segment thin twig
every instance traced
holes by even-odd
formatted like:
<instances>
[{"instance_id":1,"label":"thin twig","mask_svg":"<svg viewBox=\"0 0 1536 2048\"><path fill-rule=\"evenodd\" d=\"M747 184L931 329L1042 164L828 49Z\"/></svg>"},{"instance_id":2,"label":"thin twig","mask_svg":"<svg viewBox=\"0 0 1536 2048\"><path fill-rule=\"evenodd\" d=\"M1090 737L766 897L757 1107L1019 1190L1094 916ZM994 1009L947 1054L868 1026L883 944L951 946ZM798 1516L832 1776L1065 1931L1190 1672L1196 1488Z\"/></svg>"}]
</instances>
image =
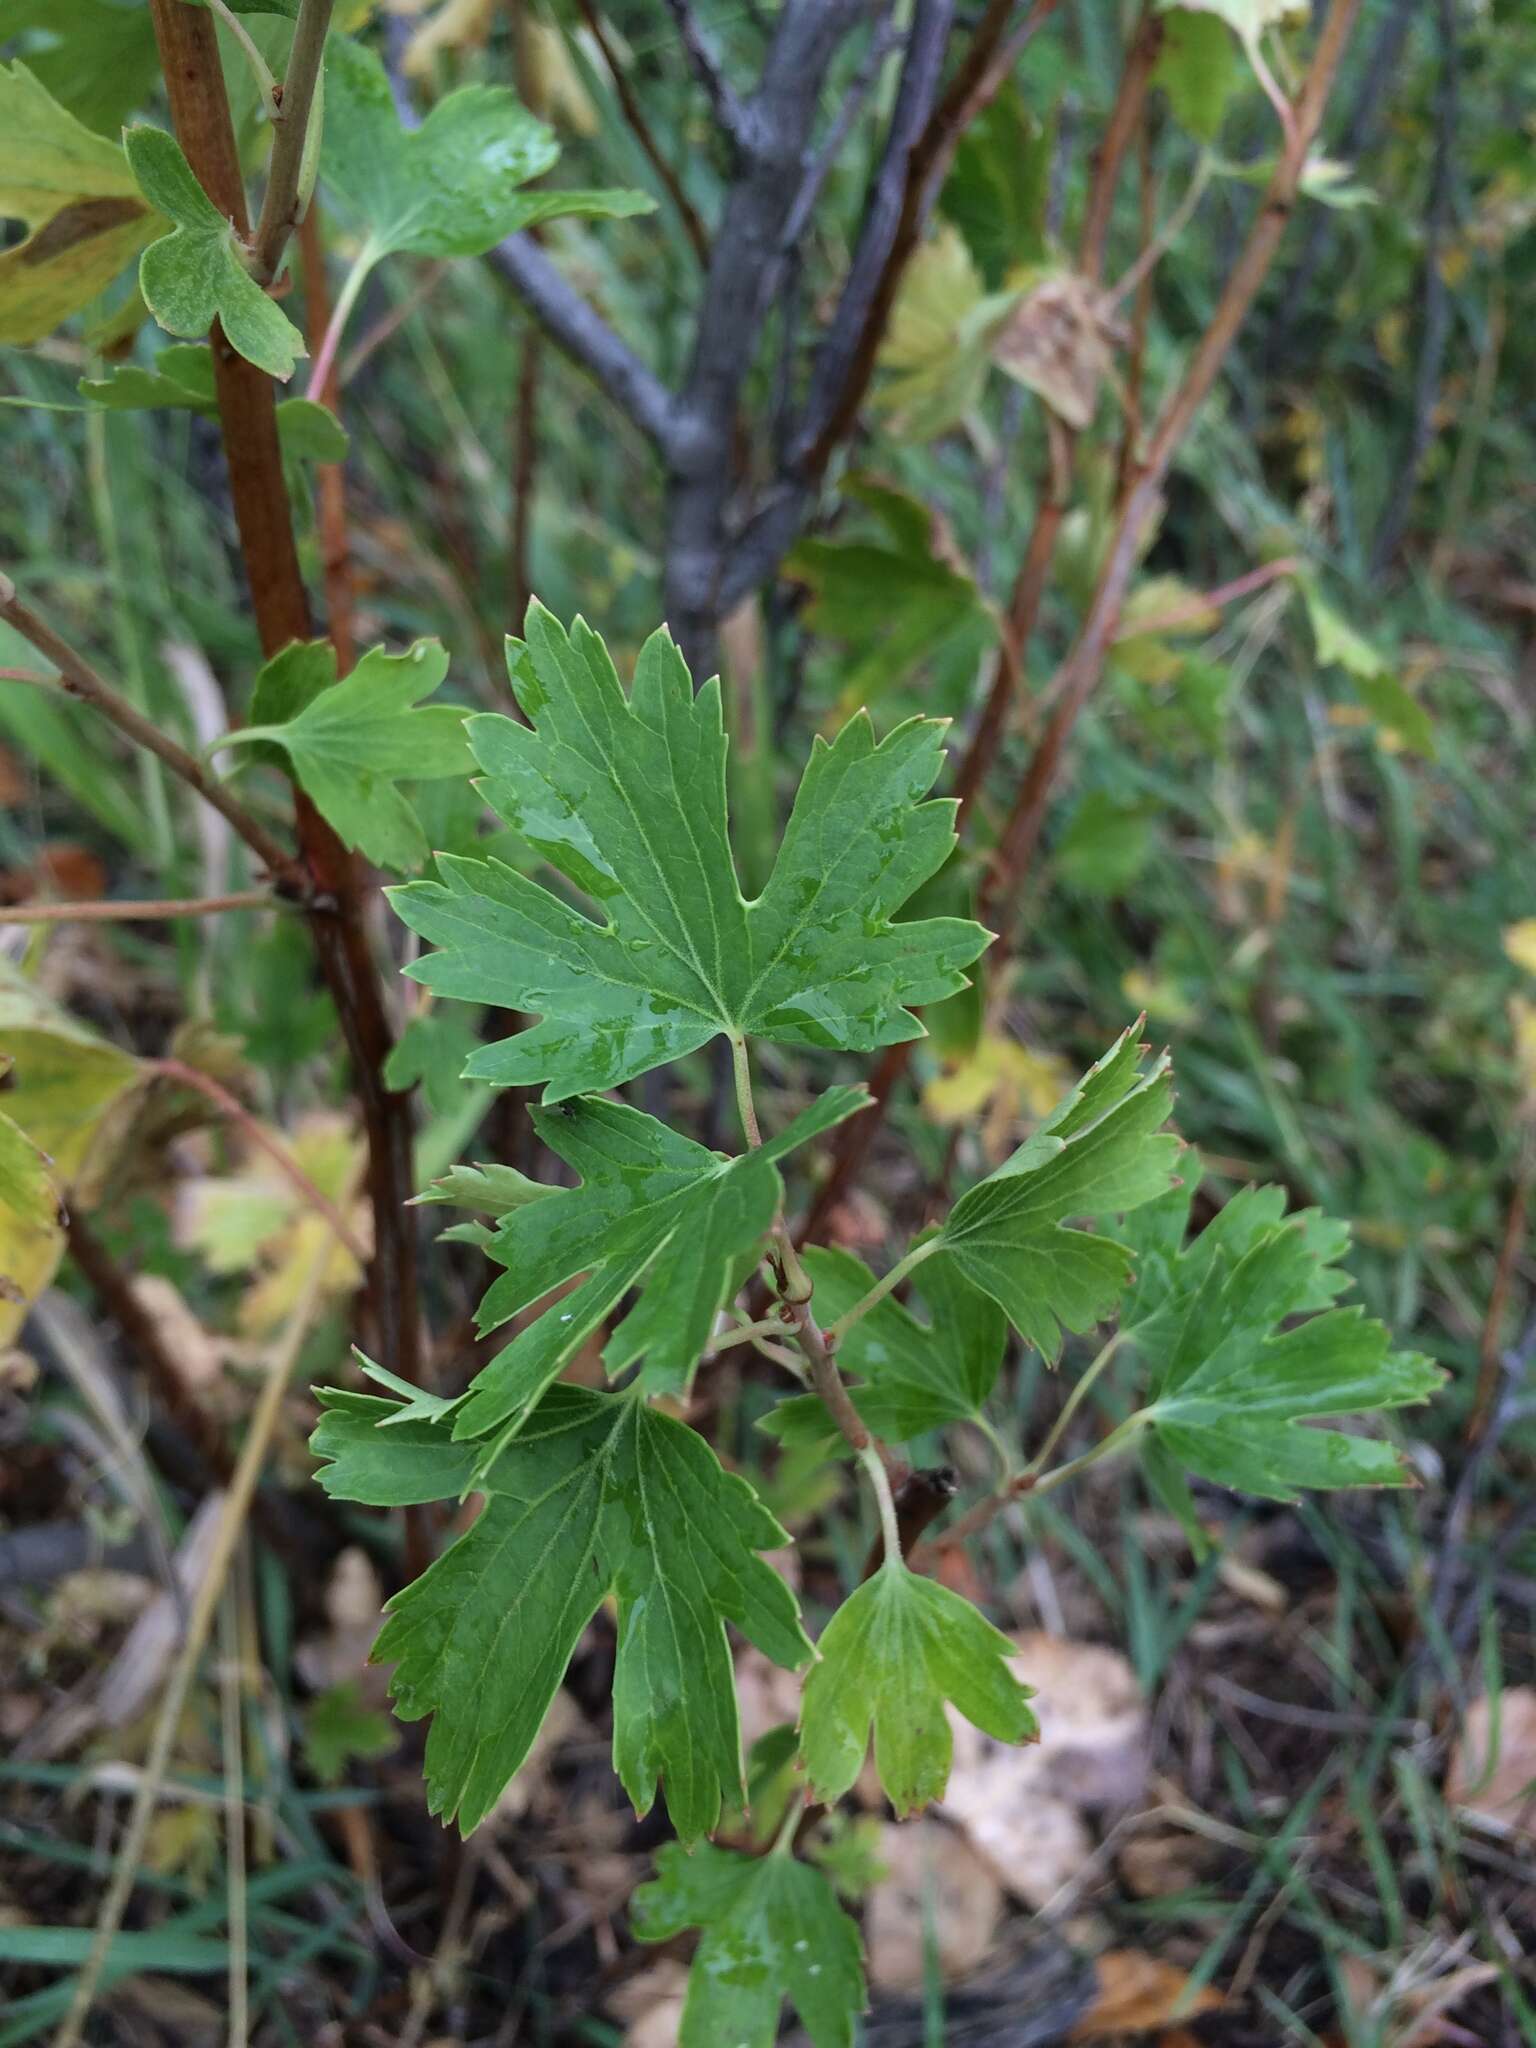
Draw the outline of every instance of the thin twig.
<instances>
[{"instance_id":1,"label":"thin twig","mask_svg":"<svg viewBox=\"0 0 1536 2048\"><path fill-rule=\"evenodd\" d=\"M1130 45L1117 93L1096 155L1078 264L1082 275L1095 283L1102 277L1108 232L1124 157L1139 128L1152 73L1160 52L1166 26L1165 17L1154 11L1148 0Z\"/></svg>"},{"instance_id":2,"label":"thin twig","mask_svg":"<svg viewBox=\"0 0 1536 2048\"><path fill-rule=\"evenodd\" d=\"M293 1156L232 1092L211 1076L174 1057L147 1062L148 1071L202 1095L219 1110L220 1115L237 1126L249 1142L268 1156L308 1206L321 1216L337 1239L362 1268L367 1266L369 1255L337 1205L315 1183Z\"/></svg>"},{"instance_id":3,"label":"thin twig","mask_svg":"<svg viewBox=\"0 0 1536 2048\"><path fill-rule=\"evenodd\" d=\"M280 907L281 900L264 888L193 899L143 900L123 899L71 902L29 903L0 907L0 924L40 924L78 922L123 922L154 921L205 916L237 909L269 909Z\"/></svg>"},{"instance_id":4,"label":"thin twig","mask_svg":"<svg viewBox=\"0 0 1536 2048\"><path fill-rule=\"evenodd\" d=\"M577 0L580 10L606 65L622 113L644 155L650 163L671 202L701 267L708 264L709 242L703 223L684 189L677 172L661 148L629 80L624 62L613 46L594 0Z\"/></svg>"},{"instance_id":5,"label":"thin twig","mask_svg":"<svg viewBox=\"0 0 1536 2048\"><path fill-rule=\"evenodd\" d=\"M368 1297L380 1346L402 1377L415 1380L423 1361L415 1221L405 1206L414 1190L414 1138L410 1092L390 1090L383 1076L394 1039L366 921L369 892L361 867L297 783L293 795L312 941L348 1050L367 1135L375 1252L368 1269ZM278 439L272 379L233 350L216 322L210 333L218 406L234 512L259 638L269 658L293 640L309 638L312 625ZM148 0L175 130L192 171L219 210L243 237L249 226L241 170L212 18L176 0Z\"/></svg>"},{"instance_id":6,"label":"thin twig","mask_svg":"<svg viewBox=\"0 0 1536 2048\"><path fill-rule=\"evenodd\" d=\"M785 1330L797 1339L810 1367L811 1383L851 1448L859 1455L873 1450L884 1474L884 1456L854 1405L833 1357L833 1348L812 1312L813 1285L801 1264L781 1213L775 1222L772 1261L779 1279ZM731 1039L738 1106L750 1150L760 1148L762 1141L753 1095L749 1060L744 1040Z\"/></svg>"},{"instance_id":7,"label":"thin twig","mask_svg":"<svg viewBox=\"0 0 1536 2048\"><path fill-rule=\"evenodd\" d=\"M289 237L302 218L308 196L303 190L309 129L335 0L300 0L284 83L279 91L280 117L276 124L266 189L254 240L253 275L264 286L277 277Z\"/></svg>"},{"instance_id":8,"label":"thin twig","mask_svg":"<svg viewBox=\"0 0 1536 2048\"><path fill-rule=\"evenodd\" d=\"M1293 208L1306 160L1346 46L1360 0L1333 0L1297 101L1292 135L1277 164L1253 224L1180 383L1162 410L1134 482L1122 501L1116 526L1083 626L1058 678L1058 701L1027 768L981 894L982 915L998 922L1005 941L1042 828L1048 801L1067 742L1100 677L1148 526L1154 517L1172 460L1210 391L1271 264Z\"/></svg>"},{"instance_id":9,"label":"thin twig","mask_svg":"<svg viewBox=\"0 0 1536 2048\"><path fill-rule=\"evenodd\" d=\"M748 132L748 116L739 97L724 76L721 66L687 0L666 0L691 68L704 90L716 119L723 131L736 146L743 146Z\"/></svg>"},{"instance_id":10,"label":"thin twig","mask_svg":"<svg viewBox=\"0 0 1536 2048\"><path fill-rule=\"evenodd\" d=\"M280 884L302 901L310 892L300 864L191 753L165 734L104 679L96 668L22 599L10 578L0 573L0 616L59 670L55 684L66 693L93 706L134 743L152 753L226 820Z\"/></svg>"},{"instance_id":11,"label":"thin twig","mask_svg":"<svg viewBox=\"0 0 1536 2048\"><path fill-rule=\"evenodd\" d=\"M323 1281L329 1257L328 1245L311 1261L298 1302L276 1350L250 1422L213 1539L207 1567L191 1605L184 1640L164 1692L157 1721L105 1897L98 1914L92 1946L75 1985L70 2007L54 2040L54 2048L81 2048L84 2028L142 1864L147 1837L181 1723L183 1711L249 1510L292 1374L324 1297Z\"/></svg>"}]
</instances>

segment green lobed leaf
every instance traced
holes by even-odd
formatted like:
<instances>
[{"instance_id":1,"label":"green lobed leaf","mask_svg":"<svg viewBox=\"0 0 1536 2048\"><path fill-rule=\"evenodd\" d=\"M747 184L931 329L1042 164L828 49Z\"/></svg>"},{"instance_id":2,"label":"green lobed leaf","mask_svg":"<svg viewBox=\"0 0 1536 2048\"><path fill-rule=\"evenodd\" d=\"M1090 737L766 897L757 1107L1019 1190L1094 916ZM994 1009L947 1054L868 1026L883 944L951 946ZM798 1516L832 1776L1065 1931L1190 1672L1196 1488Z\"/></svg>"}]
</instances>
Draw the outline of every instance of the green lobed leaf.
<instances>
[{"instance_id":1,"label":"green lobed leaf","mask_svg":"<svg viewBox=\"0 0 1536 2048\"><path fill-rule=\"evenodd\" d=\"M0 64L0 217L23 222L31 233L0 253L0 344L27 345L39 341L106 288L162 225L141 197L121 145L91 131L64 107L23 63Z\"/></svg>"},{"instance_id":2,"label":"green lobed leaf","mask_svg":"<svg viewBox=\"0 0 1536 2048\"><path fill-rule=\"evenodd\" d=\"M753 1859L706 1843L690 1855L675 1843L657 1853L658 1878L636 1890L632 1903L634 1931L642 1941L664 1941L696 1926L703 1936L693 1962L678 2040L681 2048L771 2048L778 2037L781 2006L788 1997L814 2048L852 2048L856 2017L867 2002L858 1929L821 1873L783 1853Z\"/></svg>"},{"instance_id":3,"label":"green lobed leaf","mask_svg":"<svg viewBox=\"0 0 1536 2048\"><path fill-rule=\"evenodd\" d=\"M555 1300L476 1376L456 1417L455 1435L472 1438L523 1420L575 1350L597 1332L632 1288L637 1297L604 1348L604 1361L611 1375L644 1358L643 1383L649 1392L685 1393L721 1309L771 1229L783 1198L776 1160L867 1104L862 1087L828 1089L786 1129L759 1148L729 1159L671 1131L666 1125L628 1106L595 1099L531 1113L541 1140L581 1173L582 1184L505 1215L487 1251L510 1270L485 1295L476 1319L482 1332L496 1328L580 1273L586 1278Z\"/></svg>"},{"instance_id":4,"label":"green lobed leaf","mask_svg":"<svg viewBox=\"0 0 1536 2048\"><path fill-rule=\"evenodd\" d=\"M484 1818L526 1756L586 1623L610 1593L618 1604L618 1643L614 1695L614 1765L638 1812L648 1812L661 1782L673 1826L686 1842L713 1828L725 1797L740 1803L743 1772L727 1620L779 1664L795 1669L812 1654L788 1586L758 1555L790 1541L744 1479L726 1473L699 1434L644 1405L634 1394L610 1395L564 1385L552 1388L523 1432L476 1483L487 1497L479 1519L423 1575L390 1602L373 1658L398 1665L390 1688L402 1719L435 1715L425 1752L431 1810L471 1831ZM320 1481L332 1495L382 1506L452 1496L467 1475L476 1447L455 1442L440 1421L377 1427L391 1403L329 1389L311 1448L330 1464Z\"/></svg>"},{"instance_id":5,"label":"green lobed leaf","mask_svg":"<svg viewBox=\"0 0 1536 2048\"><path fill-rule=\"evenodd\" d=\"M182 337L202 336L217 318L231 347L275 378L287 380L306 351L302 335L242 264L234 228L204 192L174 137L159 128L141 124L128 129L123 140L129 163L144 197L174 224L172 232L146 249L140 261L140 287L146 304L162 329Z\"/></svg>"},{"instance_id":6,"label":"green lobed leaf","mask_svg":"<svg viewBox=\"0 0 1536 2048\"><path fill-rule=\"evenodd\" d=\"M1198 142L1213 144L1220 130L1238 77L1238 55L1231 35L1216 14L1177 4L1166 11L1162 46L1151 77L1166 93L1175 121Z\"/></svg>"},{"instance_id":7,"label":"green lobed leaf","mask_svg":"<svg viewBox=\"0 0 1536 2048\"><path fill-rule=\"evenodd\" d=\"M370 260L401 249L438 257L479 255L527 225L569 214L619 217L652 211L654 202L644 193L553 190L528 193L519 189L554 166L560 152L552 130L533 116L507 87L467 85L439 100L418 128L407 130L399 119L383 66L375 54L345 37L330 42L326 63L326 118L322 152L322 175L350 218L368 237Z\"/></svg>"},{"instance_id":8,"label":"green lobed leaf","mask_svg":"<svg viewBox=\"0 0 1536 2048\"><path fill-rule=\"evenodd\" d=\"M1291 1501L1299 1488L1405 1484L1409 1478L1395 1446L1375 1438L1301 1425L1318 1419L1371 1413L1424 1401L1443 1377L1429 1359L1392 1350L1389 1331L1357 1308L1330 1305L1350 1281L1336 1263L1347 1247L1347 1227L1310 1210L1285 1219L1280 1189L1249 1189L1233 1199L1189 1245L1175 1251L1169 1239L1181 1229L1180 1206L1171 1201L1150 1224L1148 1249L1123 1322L1151 1369L1143 1446L1154 1485L1186 1522L1194 1521L1183 1470L1247 1493Z\"/></svg>"},{"instance_id":9,"label":"green lobed leaf","mask_svg":"<svg viewBox=\"0 0 1536 2048\"><path fill-rule=\"evenodd\" d=\"M976 1608L949 1589L912 1573L899 1559L889 1559L837 1609L817 1644L818 1659L805 1681L802 1710L802 1756L813 1797L829 1803L845 1795L859 1776L873 1729L876 1766L883 1789L901 1817L943 1795L952 1759L952 1735L944 1704L949 1700L967 1720L997 1740L1016 1743L1037 1739L1038 1728L1026 1701L1032 1696L1007 1666L1014 1647Z\"/></svg>"},{"instance_id":10,"label":"green lobed leaf","mask_svg":"<svg viewBox=\"0 0 1536 2048\"><path fill-rule=\"evenodd\" d=\"M337 683L334 648L327 642L294 643L271 659L257 678L252 706L260 722L226 734L220 745L276 745L287 755L295 777L343 841L383 867L411 868L427 857L425 836L398 783L463 774L469 764L462 711L450 705L423 705L447 675L447 656L440 643L421 639L404 655L391 656L381 646L364 654L347 677Z\"/></svg>"},{"instance_id":11,"label":"green lobed leaf","mask_svg":"<svg viewBox=\"0 0 1536 2048\"><path fill-rule=\"evenodd\" d=\"M413 1198L411 1205L446 1204L497 1220L534 1201L553 1195L556 1189L532 1180L515 1168L499 1163L478 1164L458 1163Z\"/></svg>"},{"instance_id":12,"label":"green lobed leaf","mask_svg":"<svg viewBox=\"0 0 1536 2048\"><path fill-rule=\"evenodd\" d=\"M913 718L879 742L861 713L830 744L817 737L769 883L752 903L741 896L727 835L724 734L718 680L694 693L682 658L664 630L647 640L627 694L600 639L579 619L569 634L537 603L528 611L527 643L508 642L513 685L531 726L493 715L470 720L469 741L487 777L483 792L497 813L601 909L600 923L500 861L439 858L438 877L390 892L403 921L438 947L408 971L440 994L539 1014L540 1024L475 1054L466 1073L504 1086L545 1083L544 1102L611 1087L702 1046L721 1032L802 1046L867 1050L922 1034L913 1008L956 992L988 937L978 925L952 918L896 922L896 913L954 846L953 803L922 801L941 764L943 725Z\"/></svg>"},{"instance_id":13,"label":"green lobed leaf","mask_svg":"<svg viewBox=\"0 0 1536 2048\"><path fill-rule=\"evenodd\" d=\"M935 1260L918 1268L912 1283L931 1314L927 1325L889 1295L851 1326L838 1345L841 1371L864 1383L849 1389L859 1414L877 1436L902 1443L942 1425L975 1417L993 1388L1006 1344L1006 1320L991 1299L972 1286L952 1260ZM816 1316L823 1324L835 1322L876 1285L875 1278L863 1262L847 1252L812 1247L801 1258L813 1285ZM813 1394L781 1400L759 1426L783 1443L811 1442L846 1448L823 1403Z\"/></svg>"},{"instance_id":14,"label":"green lobed leaf","mask_svg":"<svg viewBox=\"0 0 1536 2048\"><path fill-rule=\"evenodd\" d=\"M938 1236L939 1256L953 1259L970 1283L996 1301L1023 1337L1052 1362L1059 1354L1065 1330L1082 1332L1112 1312L1131 1272L1132 1254L1118 1239L1069 1226L1069 1219L1135 1209L1169 1187L1182 1141L1161 1129L1171 1112L1172 1092L1167 1055L1147 1058L1137 1025L1125 1033L1008 1161L957 1201Z\"/></svg>"},{"instance_id":15,"label":"green lobed leaf","mask_svg":"<svg viewBox=\"0 0 1536 2048\"><path fill-rule=\"evenodd\" d=\"M316 1778L325 1785L339 1785L351 1760L372 1760L389 1754L398 1745L398 1733L386 1715L363 1704L359 1682L353 1679L328 1687L309 1702L303 1714L302 1741L304 1756Z\"/></svg>"}]
</instances>

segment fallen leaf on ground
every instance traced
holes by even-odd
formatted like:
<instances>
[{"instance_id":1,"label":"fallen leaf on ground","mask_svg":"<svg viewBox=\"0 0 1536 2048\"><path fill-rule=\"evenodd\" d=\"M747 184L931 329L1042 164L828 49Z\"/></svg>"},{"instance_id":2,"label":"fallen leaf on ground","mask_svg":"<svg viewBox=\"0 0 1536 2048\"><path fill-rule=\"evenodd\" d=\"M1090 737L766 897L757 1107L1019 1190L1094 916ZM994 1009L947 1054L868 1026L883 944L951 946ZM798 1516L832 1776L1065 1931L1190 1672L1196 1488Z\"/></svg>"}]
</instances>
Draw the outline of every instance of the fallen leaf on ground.
<instances>
[{"instance_id":1,"label":"fallen leaf on ground","mask_svg":"<svg viewBox=\"0 0 1536 2048\"><path fill-rule=\"evenodd\" d=\"M1076 2023L1068 2039L1080 2042L1100 2041L1124 2033L1147 2032L1221 2007L1223 1997L1209 1986L1193 1989L1187 1972L1172 1964L1137 1950L1108 1951L1095 1960L1099 1994L1086 2014Z\"/></svg>"},{"instance_id":2,"label":"fallen leaf on ground","mask_svg":"<svg viewBox=\"0 0 1536 2048\"><path fill-rule=\"evenodd\" d=\"M606 2001L608 2009L620 2022L625 2022L624 2048L676 2048L689 1974L688 1966L675 1958L665 1956L618 1987Z\"/></svg>"},{"instance_id":3,"label":"fallen leaf on ground","mask_svg":"<svg viewBox=\"0 0 1536 2048\"><path fill-rule=\"evenodd\" d=\"M1016 1636L1015 1674L1038 1690L1041 1741L1025 1750L992 1741L955 1715L951 1717L955 1740L954 1763L942 1805L1009 1889L1031 1906L1042 1907L1087 1865L1094 1846L1083 1812L1122 1812L1144 1796L1147 1770L1146 1705L1130 1665L1115 1651L1038 1632Z\"/></svg>"},{"instance_id":4,"label":"fallen leaf on ground","mask_svg":"<svg viewBox=\"0 0 1536 2048\"><path fill-rule=\"evenodd\" d=\"M1506 1829L1536 1834L1536 1688L1519 1687L1504 1689L1496 1708L1486 1695L1472 1703L1451 1754L1445 1789L1448 1802Z\"/></svg>"},{"instance_id":5,"label":"fallen leaf on ground","mask_svg":"<svg viewBox=\"0 0 1536 2048\"><path fill-rule=\"evenodd\" d=\"M965 1978L989 1953L1002 1908L1002 1889L991 1869L964 1836L935 1819L925 1818L900 1825L886 1824L878 1854L887 1874L870 1895L864 1916L870 1984L886 1990L916 1990L924 1984L927 1945L932 1941L940 1974L951 1981Z\"/></svg>"}]
</instances>

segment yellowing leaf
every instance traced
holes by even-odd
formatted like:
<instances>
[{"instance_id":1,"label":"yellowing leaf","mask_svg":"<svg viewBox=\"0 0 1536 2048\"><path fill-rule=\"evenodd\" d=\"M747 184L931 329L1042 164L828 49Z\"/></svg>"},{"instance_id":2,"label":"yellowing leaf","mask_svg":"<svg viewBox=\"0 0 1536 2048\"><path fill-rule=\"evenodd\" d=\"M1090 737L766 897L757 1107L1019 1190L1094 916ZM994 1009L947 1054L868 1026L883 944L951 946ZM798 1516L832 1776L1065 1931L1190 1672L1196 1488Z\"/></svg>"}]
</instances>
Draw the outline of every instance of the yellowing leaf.
<instances>
[{"instance_id":1,"label":"yellowing leaf","mask_svg":"<svg viewBox=\"0 0 1536 2048\"><path fill-rule=\"evenodd\" d=\"M41 339L97 295L111 282L162 224L140 195L121 147L91 132L54 99L20 62L0 68L0 215L22 221L31 231L25 239L0 254L0 343L26 345Z\"/></svg>"},{"instance_id":2,"label":"yellowing leaf","mask_svg":"<svg viewBox=\"0 0 1536 2048\"><path fill-rule=\"evenodd\" d=\"M1536 916L1520 920L1505 928L1503 935L1504 950L1511 961L1525 972L1536 976Z\"/></svg>"},{"instance_id":3,"label":"yellowing leaf","mask_svg":"<svg viewBox=\"0 0 1536 2048\"><path fill-rule=\"evenodd\" d=\"M42 1153L9 1118L0 1114L0 1345L9 1344L16 1335L26 1308L46 1288L59 1262L64 1240L59 1197Z\"/></svg>"},{"instance_id":4,"label":"yellowing leaf","mask_svg":"<svg viewBox=\"0 0 1536 2048\"><path fill-rule=\"evenodd\" d=\"M4 1111L49 1159L59 1186L90 1199L105 1169L107 1142L103 1127L109 1113L138 1081L138 1065L131 1055L106 1042L47 998L10 963L0 963L0 1046L14 1063L5 1090Z\"/></svg>"},{"instance_id":5,"label":"yellowing leaf","mask_svg":"<svg viewBox=\"0 0 1536 2048\"><path fill-rule=\"evenodd\" d=\"M994 1153L994 1139L1004 1145L1022 1120L1037 1121L1048 1113L1070 1082L1070 1070L1057 1054L1035 1052L1003 1032L984 1032L974 1049L924 1086L923 1102L930 1115L941 1124L967 1126L985 1116L984 1143L989 1157Z\"/></svg>"},{"instance_id":6,"label":"yellowing leaf","mask_svg":"<svg viewBox=\"0 0 1536 2048\"><path fill-rule=\"evenodd\" d=\"M915 253L905 272L877 358L881 369L894 373L877 390L876 403L895 414L903 432L917 439L931 438L964 420L980 400L988 373L988 343L991 329L1012 302L1012 295L988 299L966 242L955 227L947 223Z\"/></svg>"},{"instance_id":7,"label":"yellowing leaf","mask_svg":"<svg viewBox=\"0 0 1536 2048\"><path fill-rule=\"evenodd\" d=\"M306 1277L328 1242L331 1248L322 1279L323 1292L335 1298L353 1293L362 1278L358 1263L330 1224L265 1153L257 1151L245 1171L204 1180L185 1192L180 1215L180 1241L201 1253L212 1271L223 1274L253 1273L256 1281L242 1300L238 1317L242 1329L260 1337L282 1326L297 1305ZM304 1175L334 1204L344 1205L359 1183L362 1143L341 1117L317 1113L286 1138L276 1133ZM369 1212L366 1203L353 1199L343 1212L355 1237L368 1242Z\"/></svg>"}]
</instances>

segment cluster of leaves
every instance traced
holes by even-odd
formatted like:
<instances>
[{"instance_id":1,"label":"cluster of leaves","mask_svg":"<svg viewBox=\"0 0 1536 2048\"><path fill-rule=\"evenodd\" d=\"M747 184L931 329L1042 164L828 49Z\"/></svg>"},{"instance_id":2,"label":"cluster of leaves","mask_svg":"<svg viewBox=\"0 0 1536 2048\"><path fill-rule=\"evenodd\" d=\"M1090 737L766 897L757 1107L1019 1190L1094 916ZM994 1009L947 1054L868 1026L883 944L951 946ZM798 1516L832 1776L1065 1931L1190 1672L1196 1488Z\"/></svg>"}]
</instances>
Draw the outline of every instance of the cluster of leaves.
<instances>
[{"instance_id":1,"label":"cluster of leaves","mask_svg":"<svg viewBox=\"0 0 1536 2048\"><path fill-rule=\"evenodd\" d=\"M130 126L120 144L92 131L20 61L0 69L0 214L24 223L30 234L0 258L0 342L35 343L98 297L137 255L143 305L168 334L200 341L217 319L231 347L276 378L288 380L306 351L303 335L253 275L243 238L203 189L173 134L146 122ZM622 217L650 210L652 202L641 192L523 188L555 167L560 152L554 136L506 87L470 85L441 99L416 131L402 126L380 58L348 37L331 38L314 130L326 192L362 240L342 296L343 313L380 260L401 251L440 259L479 255L523 228L563 216ZM211 393L189 350L165 350L151 372L131 365L110 379L83 379L79 389L89 404L208 408Z\"/></svg>"},{"instance_id":2,"label":"cluster of leaves","mask_svg":"<svg viewBox=\"0 0 1536 2048\"><path fill-rule=\"evenodd\" d=\"M484 1218L466 1231L503 1270L483 1298L480 1328L520 1327L456 1399L423 1394L366 1362L383 1393L327 1388L313 1444L329 1494L382 1507L482 1495L471 1528L393 1602L377 1646L403 1717L434 1716L425 1758L432 1810L470 1829L487 1816L531 1746L584 1627L605 1599L616 1603L613 1763L639 1813L663 1790L682 1846L698 1844L745 1797L728 1625L805 1681L797 1754L811 1796L833 1802L851 1787L869 1752L898 1814L943 1794L956 1712L1001 1741L1029 1741L1036 1725L1007 1640L977 1609L890 1549L811 1643L787 1583L763 1558L789 1541L750 1483L653 1398L685 1396L702 1359L746 1324L736 1297L759 1268L775 1274L788 1344L805 1316L829 1333L864 1424L895 1443L984 1416L1011 1334L1054 1363L1066 1338L1115 1316L1143 1359L1146 1395L1131 1420L1153 1484L1194 1524L1187 1476L1285 1496L1296 1486L1399 1483L1399 1454L1383 1440L1295 1425L1425 1399L1436 1376L1355 1309L1336 1308L1344 1232L1311 1212L1286 1220L1277 1190L1239 1197L1189 1243L1168 1063L1126 1032L997 1170L967 1191L882 1281L845 1251L808 1248L809 1307L785 1277L779 1161L863 1106L859 1089L831 1087L782 1131L728 1159L603 1093L723 1036L737 1061L752 1140L748 1040L857 1052L919 1033L914 1010L954 995L987 938L968 920L900 914L953 848L952 805L930 799L943 728L915 718L878 741L863 714L814 747L771 876L754 900L743 896L729 844L719 686L694 684L665 633L646 643L627 691L597 635L534 607L507 660L525 723L485 714L464 727L486 801L563 887L483 852L460 853L392 893L404 921L434 945L408 971L439 995L531 1014L538 1022L469 1056L470 1075L545 1088L535 1127L580 1184L552 1190L502 1168L460 1171L430 1193ZM847 2042L862 1994L856 1933L818 1874L792 1858L792 1824L765 1859L712 1847L670 1851L636 1907L646 1937L704 1929L683 2038L771 2040L786 1990L818 2043ZM372 692L369 737L348 756L344 723L317 737L330 775L409 774L409 723L424 716L403 663L400 689ZM846 1448L819 1394L793 1393L767 1419L779 1440ZM302 779L327 691L243 737L284 748ZM563 1366L627 1302L602 1354L614 1391L558 1383ZM327 809L344 830L359 792L348 787ZM927 1319L890 1290L909 1275Z\"/></svg>"}]
</instances>

